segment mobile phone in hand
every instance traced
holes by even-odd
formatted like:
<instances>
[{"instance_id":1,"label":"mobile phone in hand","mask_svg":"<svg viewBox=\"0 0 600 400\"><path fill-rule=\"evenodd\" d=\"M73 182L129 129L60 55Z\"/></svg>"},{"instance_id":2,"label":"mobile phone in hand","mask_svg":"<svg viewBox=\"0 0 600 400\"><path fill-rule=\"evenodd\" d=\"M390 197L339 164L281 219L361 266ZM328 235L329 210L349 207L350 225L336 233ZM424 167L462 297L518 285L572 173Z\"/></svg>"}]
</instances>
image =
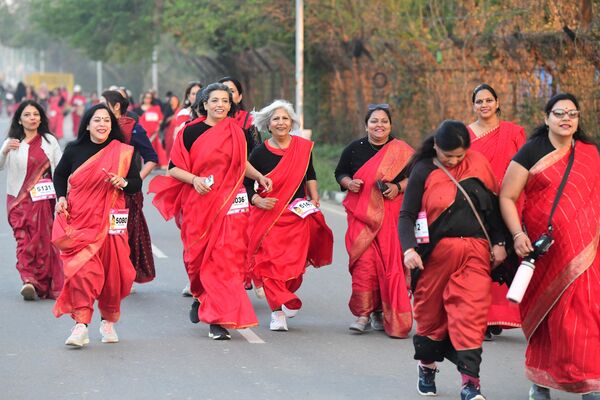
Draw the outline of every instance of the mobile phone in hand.
<instances>
[{"instance_id":1,"label":"mobile phone in hand","mask_svg":"<svg viewBox=\"0 0 600 400\"><path fill-rule=\"evenodd\" d=\"M382 193L384 193L387 189L388 191L388 187L385 182L381 180L377 180L376 183L376 185L381 192Z\"/></svg>"}]
</instances>

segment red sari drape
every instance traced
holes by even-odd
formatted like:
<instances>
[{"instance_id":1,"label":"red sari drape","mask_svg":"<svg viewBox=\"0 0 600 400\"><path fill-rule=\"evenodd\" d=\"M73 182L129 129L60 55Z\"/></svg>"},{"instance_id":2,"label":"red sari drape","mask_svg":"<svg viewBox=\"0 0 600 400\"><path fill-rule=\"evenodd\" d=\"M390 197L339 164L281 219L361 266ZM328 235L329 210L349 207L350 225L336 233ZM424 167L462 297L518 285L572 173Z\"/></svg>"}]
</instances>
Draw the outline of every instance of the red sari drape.
<instances>
[{"instance_id":1,"label":"red sari drape","mask_svg":"<svg viewBox=\"0 0 600 400\"><path fill-rule=\"evenodd\" d=\"M111 209L125 209L125 199L123 191L114 188L106 179L106 175L101 169L126 177L131 162L133 148L114 139L107 146L91 157L73 172L69 179L69 191L67 196L69 216L58 214L53 226L52 241L61 253L65 277L65 284L61 293L55 304L53 312L58 317L69 312L75 321L89 324L92 315L94 299L98 299L98 305L103 318L115 322L120 318L120 301L129 294L135 275L135 271L129 258L128 234L112 235L108 234L110 213Z\"/></svg>"},{"instance_id":2,"label":"red sari drape","mask_svg":"<svg viewBox=\"0 0 600 400\"><path fill-rule=\"evenodd\" d=\"M361 179L364 183L359 193L348 192L343 204L347 211L348 227L345 240L349 258L349 269L352 276L352 293L349 306L355 316L368 316L373 312L383 308L384 328L387 334L394 337L407 337L412 327L412 312L407 288L402 259L402 252L397 233L398 220L403 197L399 195L394 200L384 200L383 196L375 184L377 180L392 181L406 166L414 150L403 141L395 139L389 142L357 171L352 179Z\"/></svg>"},{"instance_id":3,"label":"red sari drape","mask_svg":"<svg viewBox=\"0 0 600 400\"><path fill-rule=\"evenodd\" d=\"M165 147L166 157L170 159L170 153L174 144L174 140L175 138L174 134L175 130L178 125L177 122L178 120L177 115L181 109L179 107L173 114L165 129L164 136Z\"/></svg>"},{"instance_id":4,"label":"red sari drape","mask_svg":"<svg viewBox=\"0 0 600 400\"><path fill-rule=\"evenodd\" d=\"M524 128L516 124L506 121L501 121L497 128L478 138L469 127L471 139L471 149L480 152L488 159L497 182L501 185L506 170L512 158L525 143L526 139ZM506 298L508 287L494 282L492 284L492 302L489 310L488 319L488 325L498 325L504 328L513 328L521 326L521 322L518 305L509 302ZM520 197L518 204L519 211L522 209L524 202L524 196Z\"/></svg>"},{"instance_id":5,"label":"red sari drape","mask_svg":"<svg viewBox=\"0 0 600 400\"><path fill-rule=\"evenodd\" d=\"M251 236L248 247L249 267L255 283L263 286L271 309L278 309L283 305L291 309L299 309L303 302L293 293L299 288L307 265L318 267L330 264L332 260L333 244L333 235L326 223L323 215L320 211L302 219L287 209L289 204L305 176L310 160L313 142L294 135L288 148L283 151L271 148L269 150L282 157L276 167L266 175L273 181L273 192L260 194L264 197L273 197L279 199L272 210L263 210L252 206L250 217Z\"/></svg>"},{"instance_id":6,"label":"red sari drape","mask_svg":"<svg viewBox=\"0 0 600 400\"><path fill-rule=\"evenodd\" d=\"M600 264L598 246L600 231L600 159L597 148L593 145L576 142L574 163L553 219L554 237L555 242L547 254L537 260L534 274L521 305L523 327L528 343L526 354L526 375L534 382L540 385L570 392L583 393L600 390ZM527 201L523 215L523 221L530 238L534 240L547 230L548 217L559 185L567 165L571 146L549 153L532 167L525 190Z\"/></svg>"},{"instance_id":7,"label":"red sari drape","mask_svg":"<svg viewBox=\"0 0 600 400\"><path fill-rule=\"evenodd\" d=\"M143 211L143 205L144 197L142 191L131 194L125 194L126 206L129 211L129 217L127 226L130 250L130 258L136 271L135 283L144 283L152 281L156 275L150 235L148 227ZM136 122L133 118L123 115L118 120L121 131L125 137L126 143L131 144L133 130L135 126Z\"/></svg>"},{"instance_id":8,"label":"red sari drape","mask_svg":"<svg viewBox=\"0 0 600 400\"><path fill-rule=\"evenodd\" d=\"M490 256L488 243L485 239L466 237L448 237L439 241L429 257L425 262L414 295L414 312L418 335L428 337L433 340L440 341L449 337L455 350L466 350L477 349L481 347L486 328L488 311L491 300ZM455 201L457 194L457 187L440 168L430 172L425 184L421 207L426 213L430 228L435 222ZM497 192L498 187L487 159L479 153L469 150L463 160L455 167L448 170L459 183L467 179L476 178L491 192Z\"/></svg>"},{"instance_id":9,"label":"red sari drape","mask_svg":"<svg viewBox=\"0 0 600 400\"><path fill-rule=\"evenodd\" d=\"M55 200L32 201L30 191L37 182L43 178L50 179L50 162L41 147L42 136L37 135L29 144L29 150L26 176L22 187L16 197L7 194L7 210L8 220L13 230L13 234L17 243L16 255L17 261L17 268L23 282L33 284L39 297L56 299L62 289L64 277L57 249L51 245L51 235Z\"/></svg>"},{"instance_id":10,"label":"red sari drape","mask_svg":"<svg viewBox=\"0 0 600 400\"><path fill-rule=\"evenodd\" d=\"M160 122L164 119L160 106L154 105L148 108L139 118L138 122L146 131L152 145L158 156L158 165L161 167L166 167L168 163L168 158L160 138L159 132L160 128Z\"/></svg>"},{"instance_id":11,"label":"red sari drape","mask_svg":"<svg viewBox=\"0 0 600 400\"><path fill-rule=\"evenodd\" d=\"M201 195L194 190L193 186L169 177L156 176L150 183L149 192L156 194L153 203L167 221L174 216L180 222L181 235L184 246L184 260L190 281L191 293L202 302L198 314L201 320L207 323L238 329L259 324L243 285L246 256L245 236L247 218L227 214L237 192L242 185L247 160L245 139L242 131L231 118L227 118L200 135L189 152L184 148L183 135L179 135L172 150L171 159L176 166L197 176L214 176L214 185L209 193Z\"/></svg>"}]
</instances>

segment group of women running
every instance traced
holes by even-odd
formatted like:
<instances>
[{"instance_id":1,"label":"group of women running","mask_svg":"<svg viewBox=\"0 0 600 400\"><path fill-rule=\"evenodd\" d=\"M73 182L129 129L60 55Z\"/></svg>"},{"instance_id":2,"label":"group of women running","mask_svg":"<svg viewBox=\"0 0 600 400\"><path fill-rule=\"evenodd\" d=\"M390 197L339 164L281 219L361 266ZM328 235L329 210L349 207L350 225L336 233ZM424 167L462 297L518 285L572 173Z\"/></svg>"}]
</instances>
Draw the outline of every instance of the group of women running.
<instances>
[{"instance_id":1,"label":"group of women running","mask_svg":"<svg viewBox=\"0 0 600 400\"><path fill-rule=\"evenodd\" d=\"M477 120L469 125L453 120L444 120L417 150L392 135L392 116L389 104L370 104L365 117L365 136L350 143L342 153L334 174L342 190L348 192L343 204L349 221L345 239L353 287L348 306L356 318L349 328L356 334L378 329L395 338L407 338L416 323L413 339L418 369L417 391L424 396L436 395L437 363L447 359L456 364L462 380L461 400L483 400L479 379L483 342L505 329L522 326L527 338L526 374L533 383L528 398L535 400L550 399L550 388L582 394L582 400L600 400L600 333L600 259L597 246L600 236L600 155L581 125L578 100L571 94L557 94L547 102L544 121L527 141L522 127L500 119L500 103L494 88L483 83L474 89L471 97ZM317 179L312 158L313 142L298 135L299 122L291 104L279 99L256 113L242 110L242 89L238 81L229 77L204 87L192 81L186 91L184 108L176 114L167 175L154 177L148 186L155 206L166 220L173 218L180 230L192 302L190 321L208 323L210 339L230 340L230 330L255 326L259 323L245 289L255 288L271 308L270 330L288 331L288 322L303 306L297 293L307 266L322 267L332 262L333 235L321 213ZM17 244L17 266L23 282L21 293L26 300L55 297L54 315L70 314L76 323L65 344L80 347L89 343L88 328L96 299L100 310L102 343L118 342L114 324L119 320L121 300L130 293L133 282L147 282L155 277L149 232L142 211L142 180L161 163L142 124L126 115L128 101L118 91L105 91L104 102L93 107L83 116L77 139L62 152L48 126L43 110L33 100L20 104L0 153L0 167L7 167L7 210ZM520 306L506 301L507 286L491 281L509 282L519 258L533 255L536 269ZM551 238L541 251L539 237Z\"/></svg>"}]
</instances>

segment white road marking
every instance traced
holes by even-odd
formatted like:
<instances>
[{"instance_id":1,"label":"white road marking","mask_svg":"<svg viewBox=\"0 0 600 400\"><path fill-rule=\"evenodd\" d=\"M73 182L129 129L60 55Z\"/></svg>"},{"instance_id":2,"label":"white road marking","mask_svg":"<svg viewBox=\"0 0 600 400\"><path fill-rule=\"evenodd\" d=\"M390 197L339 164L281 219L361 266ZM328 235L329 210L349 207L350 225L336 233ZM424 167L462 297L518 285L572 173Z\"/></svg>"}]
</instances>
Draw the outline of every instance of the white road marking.
<instances>
[{"instance_id":1,"label":"white road marking","mask_svg":"<svg viewBox=\"0 0 600 400\"><path fill-rule=\"evenodd\" d=\"M151 244L152 250L153 255L158 258L168 258L166 254L164 253L157 247L153 244Z\"/></svg>"},{"instance_id":2,"label":"white road marking","mask_svg":"<svg viewBox=\"0 0 600 400\"><path fill-rule=\"evenodd\" d=\"M249 343L256 344L265 344L265 342L249 328L245 328L247 329L241 329L237 330Z\"/></svg>"},{"instance_id":3,"label":"white road marking","mask_svg":"<svg viewBox=\"0 0 600 400\"><path fill-rule=\"evenodd\" d=\"M330 205L323 202L321 202L320 207L320 208L333 213L341 216L346 217L346 213L343 207Z\"/></svg>"}]
</instances>

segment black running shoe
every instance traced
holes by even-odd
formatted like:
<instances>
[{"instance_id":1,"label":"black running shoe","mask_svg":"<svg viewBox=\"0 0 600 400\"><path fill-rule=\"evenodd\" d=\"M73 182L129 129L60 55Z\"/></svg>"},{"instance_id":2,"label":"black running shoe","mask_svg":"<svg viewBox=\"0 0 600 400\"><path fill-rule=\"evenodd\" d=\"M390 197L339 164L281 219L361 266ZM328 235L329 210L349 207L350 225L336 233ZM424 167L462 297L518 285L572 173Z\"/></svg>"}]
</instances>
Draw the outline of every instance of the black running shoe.
<instances>
[{"instance_id":1,"label":"black running shoe","mask_svg":"<svg viewBox=\"0 0 600 400\"><path fill-rule=\"evenodd\" d=\"M417 388L419 393L424 396L436 396L435 374L439 371L437 369L433 369L418 365L418 384Z\"/></svg>"},{"instance_id":2,"label":"black running shoe","mask_svg":"<svg viewBox=\"0 0 600 400\"><path fill-rule=\"evenodd\" d=\"M189 313L189 317L191 322L195 324L200 322L199 316L198 315L198 311L200 304L199 300L195 298L192 304Z\"/></svg>"},{"instance_id":3,"label":"black running shoe","mask_svg":"<svg viewBox=\"0 0 600 400\"><path fill-rule=\"evenodd\" d=\"M467 384L462 387L461 394L461 400L486 400L486 398L481 394L480 389L481 388L476 387L473 383L469 381Z\"/></svg>"},{"instance_id":4,"label":"black running shoe","mask_svg":"<svg viewBox=\"0 0 600 400\"><path fill-rule=\"evenodd\" d=\"M209 330L209 338L213 339L214 340L230 340L231 336L228 330L219 325L215 324L211 324Z\"/></svg>"}]
</instances>

